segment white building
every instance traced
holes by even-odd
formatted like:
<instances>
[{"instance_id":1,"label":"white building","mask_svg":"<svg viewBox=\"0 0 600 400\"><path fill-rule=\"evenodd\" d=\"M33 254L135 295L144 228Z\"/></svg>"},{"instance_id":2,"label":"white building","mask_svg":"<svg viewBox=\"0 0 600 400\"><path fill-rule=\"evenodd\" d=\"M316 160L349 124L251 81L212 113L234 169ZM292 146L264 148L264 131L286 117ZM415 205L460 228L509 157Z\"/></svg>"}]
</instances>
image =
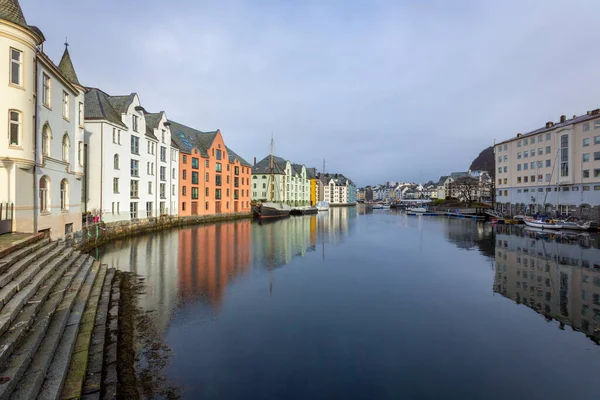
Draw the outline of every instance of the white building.
<instances>
[{"instance_id":1,"label":"white building","mask_svg":"<svg viewBox=\"0 0 600 400\"><path fill-rule=\"evenodd\" d=\"M177 215L178 193L177 179L179 174L177 148L172 144L169 126L164 112L153 114L147 113L141 105L138 95L134 93L124 96L111 96L98 89L90 88L85 97L85 123L86 139L90 146L87 180L87 209L95 216L106 222L120 221L159 216L163 214Z\"/></svg>"},{"instance_id":2,"label":"white building","mask_svg":"<svg viewBox=\"0 0 600 400\"><path fill-rule=\"evenodd\" d=\"M0 233L13 231L30 232L47 231L54 238L81 229L81 182L84 171L83 124L83 89L79 83L67 50L57 67L43 51L44 35L38 28L28 25L17 0L5 0L0 3L0 53L5 57L0 64L0 76L6 77L8 83L0 92L0 125L6 127L7 133L0 136L0 222Z\"/></svg>"},{"instance_id":3,"label":"white building","mask_svg":"<svg viewBox=\"0 0 600 400\"><path fill-rule=\"evenodd\" d=\"M252 169L252 200L260 202L265 201L282 202L292 206L302 206L310 204L310 179L307 179L306 166L298 164L293 164L288 160L275 156L267 156L259 162L254 165Z\"/></svg>"}]
</instances>

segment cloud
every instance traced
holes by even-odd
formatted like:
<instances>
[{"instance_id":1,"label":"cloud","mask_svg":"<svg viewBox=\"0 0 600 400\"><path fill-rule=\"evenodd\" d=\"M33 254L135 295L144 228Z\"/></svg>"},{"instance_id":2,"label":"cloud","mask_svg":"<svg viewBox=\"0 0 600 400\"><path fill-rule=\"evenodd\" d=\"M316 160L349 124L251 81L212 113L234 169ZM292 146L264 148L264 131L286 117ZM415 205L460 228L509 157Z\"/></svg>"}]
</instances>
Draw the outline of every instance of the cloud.
<instances>
[{"instance_id":1,"label":"cloud","mask_svg":"<svg viewBox=\"0 0 600 400\"><path fill-rule=\"evenodd\" d=\"M48 37L45 49L56 61L62 53L63 37L69 36L71 54L81 81L118 95L136 91L147 110L165 110L169 117L203 130L220 128L228 145L249 160L266 156L271 133L275 135L278 154L320 169L325 157L329 171L343 172L362 185L388 180L429 180L467 167L480 150L499 140L542 126L548 120L557 120L561 114L579 114L598 106L595 76L600 55L593 46L600 38L595 19L600 7L597 1L509 1L497 2L432 0L425 2L403 1L344 2L226 1L221 2L171 1L106 1L101 8L98 3L64 0L52 5L40 0L22 3L28 22L39 26Z\"/></svg>"}]
</instances>

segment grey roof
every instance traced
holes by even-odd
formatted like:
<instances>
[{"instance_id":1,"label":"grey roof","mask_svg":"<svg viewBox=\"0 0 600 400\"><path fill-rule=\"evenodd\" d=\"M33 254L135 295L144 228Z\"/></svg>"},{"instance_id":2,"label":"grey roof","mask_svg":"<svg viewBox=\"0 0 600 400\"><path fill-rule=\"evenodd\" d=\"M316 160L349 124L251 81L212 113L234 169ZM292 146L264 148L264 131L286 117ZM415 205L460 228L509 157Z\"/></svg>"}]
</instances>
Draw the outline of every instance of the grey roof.
<instances>
[{"instance_id":1,"label":"grey roof","mask_svg":"<svg viewBox=\"0 0 600 400\"><path fill-rule=\"evenodd\" d=\"M452 172L450 176L451 178L455 180L460 178L469 176L469 173L467 172Z\"/></svg>"},{"instance_id":2,"label":"grey roof","mask_svg":"<svg viewBox=\"0 0 600 400\"><path fill-rule=\"evenodd\" d=\"M299 175L301 175L302 171L303 164L296 164L292 163L291 165L293 170Z\"/></svg>"},{"instance_id":3,"label":"grey roof","mask_svg":"<svg viewBox=\"0 0 600 400\"><path fill-rule=\"evenodd\" d=\"M267 174L271 173L270 162L270 154L257 163L252 167L252 174ZM285 174L285 169L287 160L277 156L273 155L273 162L274 166L273 171L274 174Z\"/></svg>"},{"instance_id":4,"label":"grey roof","mask_svg":"<svg viewBox=\"0 0 600 400\"><path fill-rule=\"evenodd\" d=\"M59 70L66 79L72 83L81 86L79 82L78 78L72 63L68 49L68 47L65 47L65 50L58 67Z\"/></svg>"},{"instance_id":5,"label":"grey roof","mask_svg":"<svg viewBox=\"0 0 600 400\"><path fill-rule=\"evenodd\" d=\"M230 148L226 146L226 147L228 153L228 157L230 162L234 162L236 158L238 161L239 159L240 164L244 166L251 167L251 164L241 157Z\"/></svg>"},{"instance_id":6,"label":"grey roof","mask_svg":"<svg viewBox=\"0 0 600 400\"><path fill-rule=\"evenodd\" d=\"M317 173L316 168L306 168L307 176L308 179L313 179L317 177Z\"/></svg>"},{"instance_id":7,"label":"grey roof","mask_svg":"<svg viewBox=\"0 0 600 400\"><path fill-rule=\"evenodd\" d=\"M438 182L438 185L442 184L446 181L449 176L441 176Z\"/></svg>"},{"instance_id":8,"label":"grey roof","mask_svg":"<svg viewBox=\"0 0 600 400\"><path fill-rule=\"evenodd\" d=\"M109 102L110 96L96 88L89 88L85 96L85 101L84 116L85 120L106 120L110 122L123 127L127 130L127 126L122 122L120 114L115 111L110 101Z\"/></svg>"},{"instance_id":9,"label":"grey roof","mask_svg":"<svg viewBox=\"0 0 600 400\"><path fill-rule=\"evenodd\" d=\"M126 113L128 108L133 101L136 94L132 92L131 94L122 96L109 96L108 99L111 104L113 108L118 114L122 114Z\"/></svg>"},{"instance_id":10,"label":"grey roof","mask_svg":"<svg viewBox=\"0 0 600 400\"><path fill-rule=\"evenodd\" d=\"M218 131L208 132L203 132L176 122L169 120L171 132L171 138L175 141L182 152L190 154L193 148L199 149L200 153L203 157L208 157L208 151Z\"/></svg>"},{"instance_id":11,"label":"grey roof","mask_svg":"<svg viewBox=\"0 0 600 400\"><path fill-rule=\"evenodd\" d=\"M158 125L160 120L161 119L164 112L162 111L161 111L157 113L145 113L144 116L146 123L146 136L150 137L156 140L158 140L154 133L154 129L159 129Z\"/></svg>"},{"instance_id":12,"label":"grey roof","mask_svg":"<svg viewBox=\"0 0 600 400\"><path fill-rule=\"evenodd\" d=\"M0 0L0 18L14 23L22 26L29 29L23 13L18 1L16 0Z\"/></svg>"}]
</instances>

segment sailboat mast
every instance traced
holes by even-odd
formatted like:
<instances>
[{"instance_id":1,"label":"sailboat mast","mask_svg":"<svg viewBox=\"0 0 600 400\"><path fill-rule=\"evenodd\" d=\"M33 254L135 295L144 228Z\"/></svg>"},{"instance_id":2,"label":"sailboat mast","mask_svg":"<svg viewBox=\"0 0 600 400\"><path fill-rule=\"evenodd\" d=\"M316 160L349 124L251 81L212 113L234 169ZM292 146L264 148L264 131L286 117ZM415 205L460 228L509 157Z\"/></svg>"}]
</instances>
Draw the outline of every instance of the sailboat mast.
<instances>
[{"instance_id":1,"label":"sailboat mast","mask_svg":"<svg viewBox=\"0 0 600 400\"><path fill-rule=\"evenodd\" d=\"M273 158L274 148L274 142L273 135L271 139L270 152L270 201L273 202L274 200L274 162Z\"/></svg>"}]
</instances>

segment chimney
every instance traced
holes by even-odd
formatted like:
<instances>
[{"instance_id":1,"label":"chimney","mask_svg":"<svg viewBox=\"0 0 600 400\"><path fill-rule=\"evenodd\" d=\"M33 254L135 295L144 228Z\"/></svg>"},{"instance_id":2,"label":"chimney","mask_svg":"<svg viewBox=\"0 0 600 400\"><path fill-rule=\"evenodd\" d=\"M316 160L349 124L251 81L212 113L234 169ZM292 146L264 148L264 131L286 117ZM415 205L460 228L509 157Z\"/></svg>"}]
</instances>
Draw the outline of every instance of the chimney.
<instances>
[{"instance_id":1,"label":"chimney","mask_svg":"<svg viewBox=\"0 0 600 400\"><path fill-rule=\"evenodd\" d=\"M596 115L600 113L600 109L595 109L591 111L591 115Z\"/></svg>"},{"instance_id":2,"label":"chimney","mask_svg":"<svg viewBox=\"0 0 600 400\"><path fill-rule=\"evenodd\" d=\"M566 121L566 115L561 115L560 118L560 122L563 123Z\"/></svg>"},{"instance_id":3,"label":"chimney","mask_svg":"<svg viewBox=\"0 0 600 400\"><path fill-rule=\"evenodd\" d=\"M522 135L522 133L517 133L517 137L521 137Z\"/></svg>"},{"instance_id":4,"label":"chimney","mask_svg":"<svg viewBox=\"0 0 600 400\"><path fill-rule=\"evenodd\" d=\"M554 125L552 121L548 121L546 124L546 128L549 128L553 126Z\"/></svg>"},{"instance_id":5,"label":"chimney","mask_svg":"<svg viewBox=\"0 0 600 400\"><path fill-rule=\"evenodd\" d=\"M254 166L256 166L256 155L254 158Z\"/></svg>"},{"instance_id":6,"label":"chimney","mask_svg":"<svg viewBox=\"0 0 600 400\"><path fill-rule=\"evenodd\" d=\"M575 115L574 114L572 119L574 119L578 116Z\"/></svg>"}]
</instances>

